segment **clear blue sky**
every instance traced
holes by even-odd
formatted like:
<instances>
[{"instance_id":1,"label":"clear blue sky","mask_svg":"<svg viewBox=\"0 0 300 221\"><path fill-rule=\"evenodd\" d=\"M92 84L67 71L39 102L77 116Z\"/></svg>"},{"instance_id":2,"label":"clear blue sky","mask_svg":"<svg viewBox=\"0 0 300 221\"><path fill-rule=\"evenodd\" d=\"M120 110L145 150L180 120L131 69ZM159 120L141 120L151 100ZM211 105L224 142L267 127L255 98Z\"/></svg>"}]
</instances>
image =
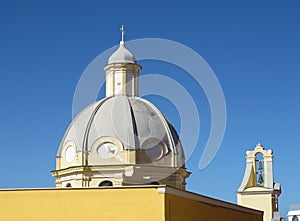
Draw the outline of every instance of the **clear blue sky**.
<instances>
[{"instance_id":1,"label":"clear blue sky","mask_svg":"<svg viewBox=\"0 0 300 221\"><path fill-rule=\"evenodd\" d=\"M228 115L226 132L221 148L213 162L204 170L198 170L198 163L209 132L209 107L202 90L191 85L190 91L197 102L203 124L197 149L188 162L188 170L193 173L188 182L188 190L236 203L235 192L239 186L243 176L245 167L245 151L253 148L259 142L274 151L274 163L275 181L282 183L282 194L279 199L282 215L286 215L289 204L300 203L299 180L300 182L299 164L300 148L299 129L300 117L299 88L300 76L300 3L296 1L182 1L178 4L174 1L31 1L0 1L0 98L1 102L0 127L0 187L45 187L54 186L54 181L49 172L55 168L55 158L59 143L72 117L72 101L76 85L82 73L89 63L103 51L117 44L120 39L119 28L122 23L126 25L128 40L153 37L169 39L186 45L201 55L213 69L223 89L226 100ZM171 76L170 69L176 77L176 69L160 63L143 62L145 72L162 70ZM154 96L149 98L160 107L172 121L176 127L180 126L170 106L164 104Z\"/></svg>"}]
</instances>

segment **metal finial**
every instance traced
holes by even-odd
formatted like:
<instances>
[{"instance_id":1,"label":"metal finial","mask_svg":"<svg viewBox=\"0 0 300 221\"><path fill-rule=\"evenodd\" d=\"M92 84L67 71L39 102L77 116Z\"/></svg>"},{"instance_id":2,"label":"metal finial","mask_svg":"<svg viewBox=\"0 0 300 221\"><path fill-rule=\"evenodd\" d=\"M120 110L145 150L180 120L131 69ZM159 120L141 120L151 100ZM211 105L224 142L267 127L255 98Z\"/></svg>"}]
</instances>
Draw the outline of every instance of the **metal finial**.
<instances>
[{"instance_id":1,"label":"metal finial","mask_svg":"<svg viewBox=\"0 0 300 221\"><path fill-rule=\"evenodd\" d=\"M120 30L122 34L122 36L121 41L124 42L125 29L123 24L120 29Z\"/></svg>"}]
</instances>

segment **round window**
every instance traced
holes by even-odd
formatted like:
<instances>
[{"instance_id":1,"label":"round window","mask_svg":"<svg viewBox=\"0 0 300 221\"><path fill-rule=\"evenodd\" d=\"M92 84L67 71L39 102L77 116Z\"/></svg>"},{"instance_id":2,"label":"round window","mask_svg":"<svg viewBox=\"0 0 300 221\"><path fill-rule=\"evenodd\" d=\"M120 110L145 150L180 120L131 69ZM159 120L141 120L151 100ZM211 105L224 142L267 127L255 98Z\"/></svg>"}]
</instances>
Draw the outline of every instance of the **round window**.
<instances>
[{"instance_id":1,"label":"round window","mask_svg":"<svg viewBox=\"0 0 300 221\"><path fill-rule=\"evenodd\" d=\"M163 155L164 151L164 147L162 143L154 144L154 145L150 143L150 144L147 145L143 148L146 154L150 159L155 160L159 160Z\"/></svg>"},{"instance_id":2,"label":"round window","mask_svg":"<svg viewBox=\"0 0 300 221\"><path fill-rule=\"evenodd\" d=\"M67 162L69 162L73 161L75 154L75 148L73 146L69 146L66 150L65 154L65 158Z\"/></svg>"},{"instance_id":3,"label":"round window","mask_svg":"<svg viewBox=\"0 0 300 221\"><path fill-rule=\"evenodd\" d=\"M104 143L100 145L97 151L99 156L102 158L110 158L114 157L117 153L117 146L112 143L108 142L106 143Z\"/></svg>"}]
</instances>

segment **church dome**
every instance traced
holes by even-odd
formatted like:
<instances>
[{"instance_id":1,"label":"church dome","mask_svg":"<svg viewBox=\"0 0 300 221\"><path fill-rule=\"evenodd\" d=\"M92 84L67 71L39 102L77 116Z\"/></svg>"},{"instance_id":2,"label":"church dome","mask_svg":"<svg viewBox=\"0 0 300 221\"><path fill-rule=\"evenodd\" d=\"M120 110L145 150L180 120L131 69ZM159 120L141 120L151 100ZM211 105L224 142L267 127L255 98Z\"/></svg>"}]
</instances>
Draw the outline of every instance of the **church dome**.
<instances>
[{"instance_id":1,"label":"church dome","mask_svg":"<svg viewBox=\"0 0 300 221\"><path fill-rule=\"evenodd\" d=\"M122 95L117 95L100 100L90 105L79 114L73 121L67 130L60 145L58 156L63 158L67 158L67 149L71 142L74 148L74 153L85 152L96 152L101 155L99 149L102 145L107 143L117 146L119 151L131 151L136 152L134 163L146 164L151 163L172 167L181 167L184 163L184 157L181 144L177 134L174 128L163 114L150 102L140 97L130 97ZM94 164L98 165L107 164L107 157L99 156L101 157L89 159L89 164ZM168 160L171 156L177 158L176 162ZM119 159L121 163L131 163L125 159Z\"/></svg>"},{"instance_id":2,"label":"church dome","mask_svg":"<svg viewBox=\"0 0 300 221\"><path fill-rule=\"evenodd\" d=\"M126 50L125 43L122 41L121 40L119 48L109 57L108 64L125 63L136 63L136 60L132 53L127 49Z\"/></svg>"},{"instance_id":3,"label":"church dome","mask_svg":"<svg viewBox=\"0 0 300 221\"><path fill-rule=\"evenodd\" d=\"M142 67L136 63L135 57L125 48L124 35L124 26L121 27L122 37L119 48L112 54L104 68L106 76L106 97L91 104L78 114L68 128L60 144L56 160L56 170L51 172L56 178L56 187L93 187L110 185L117 186L147 184L163 184L185 190L185 180L189 175L185 168L185 159L182 145L174 128L164 115L150 102L138 96L139 74Z\"/></svg>"}]
</instances>

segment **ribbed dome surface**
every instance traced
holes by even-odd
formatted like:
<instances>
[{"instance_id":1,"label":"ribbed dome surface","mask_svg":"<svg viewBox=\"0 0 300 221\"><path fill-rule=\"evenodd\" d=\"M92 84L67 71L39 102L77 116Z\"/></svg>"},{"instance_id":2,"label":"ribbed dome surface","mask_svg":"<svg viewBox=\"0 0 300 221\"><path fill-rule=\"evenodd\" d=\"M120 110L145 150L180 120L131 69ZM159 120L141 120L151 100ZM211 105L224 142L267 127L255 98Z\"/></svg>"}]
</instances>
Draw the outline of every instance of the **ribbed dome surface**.
<instances>
[{"instance_id":1,"label":"ribbed dome surface","mask_svg":"<svg viewBox=\"0 0 300 221\"><path fill-rule=\"evenodd\" d=\"M136 60L132 53L128 50L126 49L125 44L126 43L121 43L119 47L110 57L108 61L108 64L121 63L136 63Z\"/></svg>"},{"instance_id":2,"label":"ribbed dome surface","mask_svg":"<svg viewBox=\"0 0 300 221\"><path fill-rule=\"evenodd\" d=\"M184 162L183 150L177 134L173 127L164 116L153 104L146 100L138 97L129 97L120 95L103 99L92 104L82 111L73 121L67 130L62 141L58 152L58 156L61 156L63 148L68 141L73 141L75 144L77 153L78 152L90 151L93 144L101 137L110 137L118 139L122 144L125 150L138 150L144 148L154 141L164 143L169 152L171 152L177 155L178 164L183 164Z\"/></svg>"},{"instance_id":3,"label":"ribbed dome surface","mask_svg":"<svg viewBox=\"0 0 300 221\"><path fill-rule=\"evenodd\" d=\"M123 25L120 30L122 34L119 48L109 57L108 64L104 68L106 75L106 97L89 105L76 116L68 127L60 144L56 160L56 170L51 172L56 179L57 188L66 187L74 187L79 188L105 186L104 184L111 186L120 186L150 184L163 184L184 190L186 185L185 179L191 174L186 171L184 152L180 141L174 128L163 114L150 102L138 96L139 88L139 73L142 69L131 52L126 49L124 39L125 30Z\"/></svg>"}]
</instances>

